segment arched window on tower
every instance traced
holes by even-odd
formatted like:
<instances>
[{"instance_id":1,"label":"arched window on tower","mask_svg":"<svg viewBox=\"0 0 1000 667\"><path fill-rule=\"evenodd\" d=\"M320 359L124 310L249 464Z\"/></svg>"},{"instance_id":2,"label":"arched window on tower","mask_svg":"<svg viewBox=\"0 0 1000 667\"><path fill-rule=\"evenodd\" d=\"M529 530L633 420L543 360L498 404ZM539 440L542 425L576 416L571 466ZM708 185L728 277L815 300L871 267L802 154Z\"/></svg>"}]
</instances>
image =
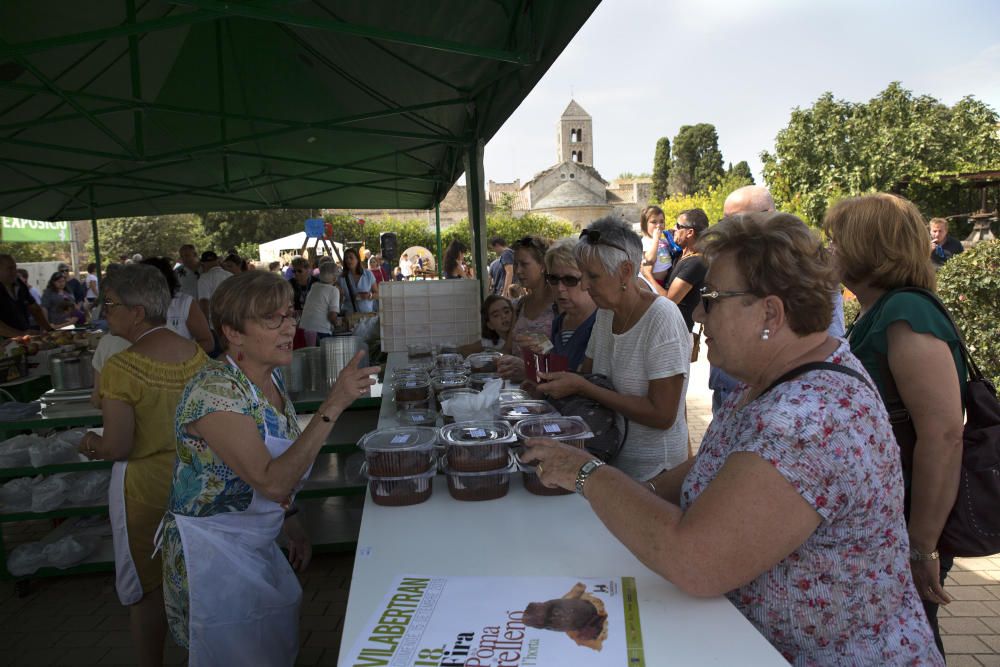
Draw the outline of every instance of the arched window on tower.
<instances>
[{"instance_id":1,"label":"arched window on tower","mask_svg":"<svg viewBox=\"0 0 1000 667\"><path fill-rule=\"evenodd\" d=\"M577 130L575 129L571 129L570 132L570 143L578 143L578 139Z\"/></svg>"},{"instance_id":2,"label":"arched window on tower","mask_svg":"<svg viewBox=\"0 0 1000 667\"><path fill-rule=\"evenodd\" d=\"M582 143L583 141L582 133L582 129L578 128L575 130L576 134L576 140L578 143Z\"/></svg>"}]
</instances>

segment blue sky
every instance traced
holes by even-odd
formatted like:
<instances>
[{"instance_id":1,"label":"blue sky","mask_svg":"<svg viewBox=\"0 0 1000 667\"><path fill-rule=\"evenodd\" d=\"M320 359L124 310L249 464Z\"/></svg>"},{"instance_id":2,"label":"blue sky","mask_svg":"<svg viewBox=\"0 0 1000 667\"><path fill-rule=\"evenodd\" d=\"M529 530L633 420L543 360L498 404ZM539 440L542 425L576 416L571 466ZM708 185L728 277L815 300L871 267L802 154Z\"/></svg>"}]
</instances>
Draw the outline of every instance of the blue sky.
<instances>
[{"instance_id":1,"label":"blue sky","mask_svg":"<svg viewBox=\"0 0 1000 667\"><path fill-rule=\"evenodd\" d=\"M949 104L971 94L1000 111L1000 0L896 1L808 0L604 0L545 76L485 148L485 178L501 181L525 179L556 162L555 124L572 96L594 117L595 166L608 181L624 171L650 171L656 141L661 135L672 139L681 125L708 122L716 125L725 161L747 160L758 177L760 173L759 152L772 149L775 134L787 124L792 107L811 105L824 90L851 101L867 101L896 79L917 94L929 94Z\"/></svg>"}]
</instances>

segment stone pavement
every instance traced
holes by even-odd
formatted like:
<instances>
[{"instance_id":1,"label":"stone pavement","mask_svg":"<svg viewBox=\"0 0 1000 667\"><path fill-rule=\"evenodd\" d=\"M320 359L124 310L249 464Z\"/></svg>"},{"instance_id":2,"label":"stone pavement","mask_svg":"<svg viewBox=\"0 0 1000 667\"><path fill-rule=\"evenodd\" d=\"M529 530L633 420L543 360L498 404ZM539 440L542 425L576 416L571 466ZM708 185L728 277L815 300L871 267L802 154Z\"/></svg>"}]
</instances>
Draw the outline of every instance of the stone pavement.
<instances>
[{"instance_id":1,"label":"stone pavement","mask_svg":"<svg viewBox=\"0 0 1000 667\"><path fill-rule=\"evenodd\" d=\"M0 665L136 665L128 630L128 615L115 596L113 575L101 574L33 581L29 594L21 599L10 582L0 582ZM1000 558L959 559L945 586L955 601L940 611L940 624L950 667L1000 666ZM353 565L353 555L318 554L302 577L304 596L301 627L301 648L298 663L304 665L336 665ZM708 364L703 360L693 366L688 395L688 419L695 451L711 418L711 398L707 388ZM168 641L166 664L185 664L187 654Z\"/></svg>"}]
</instances>

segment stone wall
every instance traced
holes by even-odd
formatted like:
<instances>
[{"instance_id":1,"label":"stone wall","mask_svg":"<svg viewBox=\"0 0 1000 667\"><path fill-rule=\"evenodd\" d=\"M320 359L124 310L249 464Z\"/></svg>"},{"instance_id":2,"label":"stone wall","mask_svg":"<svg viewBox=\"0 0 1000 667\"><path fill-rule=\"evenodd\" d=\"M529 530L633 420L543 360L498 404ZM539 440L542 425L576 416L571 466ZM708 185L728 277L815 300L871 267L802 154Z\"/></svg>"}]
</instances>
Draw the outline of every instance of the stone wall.
<instances>
[{"instance_id":1,"label":"stone wall","mask_svg":"<svg viewBox=\"0 0 1000 667\"><path fill-rule=\"evenodd\" d=\"M595 176L590 169L583 168L571 162L565 161L541 173L527 185L529 192L529 202L532 207L562 183L569 181L573 181L592 193L596 199L602 202L606 200L606 186L604 182Z\"/></svg>"},{"instance_id":2,"label":"stone wall","mask_svg":"<svg viewBox=\"0 0 1000 667\"><path fill-rule=\"evenodd\" d=\"M569 207L533 210L532 213L539 214L543 214L555 219L570 222L577 230L582 229L595 220L614 213L613 207L608 205L603 206Z\"/></svg>"}]
</instances>

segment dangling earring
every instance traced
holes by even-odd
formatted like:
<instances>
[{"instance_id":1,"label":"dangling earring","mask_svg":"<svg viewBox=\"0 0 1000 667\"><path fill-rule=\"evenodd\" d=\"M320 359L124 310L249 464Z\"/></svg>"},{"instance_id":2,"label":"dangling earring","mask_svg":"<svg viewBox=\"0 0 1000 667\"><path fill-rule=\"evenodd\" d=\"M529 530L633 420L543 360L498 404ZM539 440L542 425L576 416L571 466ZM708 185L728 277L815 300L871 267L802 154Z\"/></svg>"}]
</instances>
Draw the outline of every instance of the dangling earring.
<instances>
[{"instance_id":1,"label":"dangling earring","mask_svg":"<svg viewBox=\"0 0 1000 667\"><path fill-rule=\"evenodd\" d=\"M236 357L237 362L240 362L244 360L244 355L241 348L237 353L237 359Z\"/></svg>"},{"instance_id":2,"label":"dangling earring","mask_svg":"<svg viewBox=\"0 0 1000 667\"><path fill-rule=\"evenodd\" d=\"M626 291L627 287L628 286L624 283L622 283L621 286L621 291Z\"/></svg>"},{"instance_id":3,"label":"dangling earring","mask_svg":"<svg viewBox=\"0 0 1000 667\"><path fill-rule=\"evenodd\" d=\"M761 340L767 341L769 338L770 330L766 328L762 330L761 336Z\"/></svg>"}]
</instances>

